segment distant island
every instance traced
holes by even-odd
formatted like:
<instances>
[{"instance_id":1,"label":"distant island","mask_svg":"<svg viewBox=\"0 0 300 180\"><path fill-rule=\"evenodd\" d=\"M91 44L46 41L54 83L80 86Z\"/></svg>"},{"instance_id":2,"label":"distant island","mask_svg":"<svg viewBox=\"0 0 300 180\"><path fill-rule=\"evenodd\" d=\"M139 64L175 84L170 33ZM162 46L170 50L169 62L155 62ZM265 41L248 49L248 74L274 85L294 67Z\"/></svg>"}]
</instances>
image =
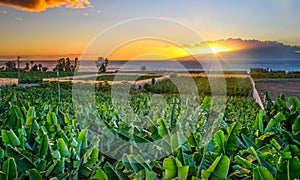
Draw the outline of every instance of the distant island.
<instances>
[{"instance_id":1,"label":"distant island","mask_svg":"<svg viewBox=\"0 0 300 180\"><path fill-rule=\"evenodd\" d=\"M227 47L231 50L216 53L216 55L222 59L229 60L262 60L267 61L269 60L274 61L296 60L300 60L300 46L294 45L288 45L275 41L248 40L246 40L239 38L233 39L235 38L230 38L225 40L207 41L192 45L183 45L183 47L188 48L201 48L207 46L213 46L217 45L223 47ZM209 59L210 57L205 54L197 54L196 57L199 59ZM186 57L177 58L183 60L188 60L195 59L195 56L186 56Z\"/></svg>"}]
</instances>

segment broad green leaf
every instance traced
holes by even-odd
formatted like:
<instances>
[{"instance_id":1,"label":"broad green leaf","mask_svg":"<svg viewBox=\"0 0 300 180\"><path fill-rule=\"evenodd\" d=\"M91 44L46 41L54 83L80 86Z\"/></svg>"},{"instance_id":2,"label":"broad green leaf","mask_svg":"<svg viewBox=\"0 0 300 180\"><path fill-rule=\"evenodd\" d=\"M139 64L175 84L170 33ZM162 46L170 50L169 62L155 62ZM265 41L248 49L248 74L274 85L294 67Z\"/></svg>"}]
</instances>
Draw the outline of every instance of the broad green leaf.
<instances>
[{"instance_id":1,"label":"broad green leaf","mask_svg":"<svg viewBox=\"0 0 300 180\"><path fill-rule=\"evenodd\" d=\"M77 140L78 144L77 143L76 151L80 157L80 155L81 149L85 149L87 146L87 133L88 133L87 129L82 129L84 130L81 130L78 136Z\"/></svg>"},{"instance_id":2,"label":"broad green leaf","mask_svg":"<svg viewBox=\"0 0 300 180\"><path fill-rule=\"evenodd\" d=\"M257 151L252 147L251 146L248 150L256 159L258 161L259 165L263 166L268 169L269 172L270 170L271 174L275 174L276 173L276 169L262 158L261 159L260 153L261 152Z\"/></svg>"},{"instance_id":3,"label":"broad green leaf","mask_svg":"<svg viewBox=\"0 0 300 180\"><path fill-rule=\"evenodd\" d=\"M10 145L14 147L16 146L20 146L21 144L19 139L16 135L13 130L8 130L10 131L5 130L1 130L2 137L2 141L6 144L6 146Z\"/></svg>"},{"instance_id":4,"label":"broad green leaf","mask_svg":"<svg viewBox=\"0 0 300 180\"><path fill-rule=\"evenodd\" d=\"M216 132L214 136L214 140L217 145L219 149L219 152L225 154L225 139L224 132L221 130L220 130Z\"/></svg>"},{"instance_id":5,"label":"broad green leaf","mask_svg":"<svg viewBox=\"0 0 300 180\"><path fill-rule=\"evenodd\" d=\"M69 152L68 147L64 140L61 138L60 137L57 141L58 144L57 145L60 153L62 157L67 157L69 156Z\"/></svg>"},{"instance_id":6,"label":"broad green leaf","mask_svg":"<svg viewBox=\"0 0 300 180\"><path fill-rule=\"evenodd\" d=\"M40 174L36 169L32 169L28 171L29 176L30 180L42 180L43 179Z\"/></svg>"},{"instance_id":7,"label":"broad green leaf","mask_svg":"<svg viewBox=\"0 0 300 180\"><path fill-rule=\"evenodd\" d=\"M247 168L251 168L252 167L252 163L246 159L243 158L238 155L235 157L235 158L237 162L241 164L243 167Z\"/></svg>"},{"instance_id":8,"label":"broad green leaf","mask_svg":"<svg viewBox=\"0 0 300 180\"><path fill-rule=\"evenodd\" d=\"M44 158L47 156L48 152L48 147L49 143L48 141L48 137L47 135L43 135L41 138L41 142L39 148L39 152L41 157Z\"/></svg>"},{"instance_id":9,"label":"broad green leaf","mask_svg":"<svg viewBox=\"0 0 300 180\"><path fill-rule=\"evenodd\" d=\"M44 176L48 177L54 170L57 164L57 162L55 159L53 162L46 172L46 175Z\"/></svg>"},{"instance_id":10,"label":"broad green leaf","mask_svg":"<svg viewBox=\"0 0 300 180\"><path fill-rule=\"evenodd\" d=\"M214 171L218 164L220 160L223 155L220 156L215 159L215 160L207 170L202 170L201 175L202 178L207 179L210 177L212 172L214 172Z\"/></svg>"},{"instance_id":11,"label":"broad green leaf","mask_svg":"<svg viewBox=\"0 0 300 180\"><path fill-rule=\"evenodd\" d=\"M210 167L206 170L202 170L202 178L207 179L207 178L214 179L227 179L227 175L229 170L230 161L228 157L222 155L216 158L216 159Z\"/></svg>"},{"instance_id":12,"label":"broad green leaf","mask_svg":"<svg viewBox=\"0 0 300 180\"><path fill-rule=\"evenodd\" d=\"M99 167L96 172L96 174L91 178L98 180L108 180L108 178L106 174L102 169L103 168Z\"/></svg>"},{"instance_id":13,"label":"broad green leaf","mask_svg":"<svg viewBox=\"0 0 300 180\"><path fill-rule=\"evenodd\" d=\"M277 139L272 139L270 142L277 151L281 150L281 145L275 140Z\"/></svg>"},{"instance_id":14,"label":"broad green leaf","mask_svg":"<svg viewBox=\"0 0 300 180\"><path fill-rule=\"evenodd\" d=\"M22 113L19 107L20 106L13 105L12 107L11 105L10 111L10 115L11 115L9 119L8 119L6 123L7 123L7 124L10 128L14 128L18 129L22 127L23 121L24 121Z\"/></svg>"},{"instance_id":15,"label":"broad green leaf","mask_svg":"<svg viewBox=\"0 0 300 180\"><path fill-rule=\"evenodd\" d=\"M275 117L271 119L267 125L266 130L265 128L265 132L272 132L273 128L278 127L281 121L285 120L286 118L280 111Z\"/></svg>"},{"instance_id":16,"label":"broad green leaf","mask_svg":"<svg viewBox=\"0 0 300 180\"><path fill-rule=\"evenodd\" d=\"M254 126L256 130L258 130L260 133L261 134L265 133L264 132L263 117L265 116L265 112L264 110L260 110L256 117L255 124Z\"/></svg>"},{"instance_id":17,"label":"broad green leaf","mask_svg":"<svg viewBox=\"0 0 300 180\"><path fill-rule=\"evenodd\" d=\"M293 158L288 161L288 175L289 179L300 179L300 163L298 157L297 158Z\"/></svg>"},{"instance_id":18,"label":"broad green leaf","mask_svg":"<svg viewBox=\"0 0 300 180\"><path fill-rule=\"evenodd\" d=\"M47 122L51 125L57 125L58 123L56 114L53 112L50 113L50 111L47 115Z\"/></svg>"},{"instance_id":19,"label":"broad green leaf","mask_svg":"<svg viewBox=\"0 0 300 180\"><path fill-rule=\"evenodd\" d=\"M274 178L270 172L271 171L268 171L265 167L261 166L260 166L256 168L254 168L253 172L253 176L255 180L273 180Z\"/></svg>"},{"instance_id":20,"label":"broad green leaf","mask_svg":"<svg viewBox=\"0 0 300 180\"><path fill-rule=\"evenodd\" d=\"M243 134L241 134L243 140L245 144L248 148L251 147L255 148L253 149L258 149L258 146L253 142L246 136Z\"/></svg>"},{"instance_id":21,"label":"broad green leaf","mask_svg":"<svg viewBox=\"0 0 300 180\"><path fill-rule=\"evenodd\" d=\"M110 179L130 179L127 177L121 172L115 169L114 168L109 162L106 162L104 165L103 169L105 172L109 180Z\"/></svg>"},{"instance_id":22,"label":"broad green leaf","mask_svg":"<svg viewBox=\"0 0 300 180\"><path fill-rule=\"evenodd\" d=\"M275 132L264 132L266 133L260 136L261 137L256 138L256 143L259 147L260 146L267 140L269 142L271 138L275 135Z\"/></svg>"},{"instance_id":23,"label":"broad green leaf","mask_svg":"<svg viewBox=\"0 0 300 180\"><path fill-rule=\"evenodd\" d=\"M31 159L17 150L10 146L8 146L6 150L6 153L8 157L11 157L15 159L17 166L20 171L24 173L29 169L34 168L35 166Z\"/></svg>"},{"instance_id":24,"label":"broad green leaf","mask_svg":"<svg viewBox=\"0 0 300 180\"><path fill-rule=\"evenodd\" d=\"M0 147L0 158L4 158L5 154L4 150Z\"/></svg>"},{"instance_id":25,"label":"broad green leaf","mask_svg":"<svg viewBox=\"0 0 300 180\"><path fill-rule=\"evenodd\" d=\"M33 106L31 106L27 112L26 121L26 126L28 126L28 127L32 125L32 122L36 116L35 107Z\"/></svg>"},{"instance_id":26,"label":"broad green leaf","mask_svg":"<svg viewBox=\"0 0 300 180\"><path fill-rule=\"evenodd\" d=\"M146 170L146 180L156 180L157 179L157 175L154 171Z\"/></svg>"},{"instance_id":27,"label":"broad green leaf","mask_svg":"<svg viewBox=\"0 0 300 180\"><path fill-rule=\"evenodd\" d=\"M288 102L291 106L291 109L293 112L298 111L299 113L300 109L300 102L298 98L296 97L290 97L288 98Z\"/></svg>"},{"instance_id":28,"label":"broad green leaf","mask_svg":"<svg viewBox=\"0 0 300 180\"><path fill-rule=\"evenodd\" d=\"M293 125L292 126L292 130L294 135L299 134L300 134L300 114L295 120Z\"/></svg>"},{"instance_id":29,"label":"broad green leaf","mask_svg":"<svg viewBox=\"0 0 300 180\"><path fill-rule=\"evenodd\" d=\"M238 140L237 136L238 137L239 132L242 128L242 124L240 122L236 122L231 125L233 126L228 126L227 129L226 142L225 148L226 154L231 155L233 155L237 149L239 144Z\"/></svg>"},{"instance_id":30,"label":"broad green leaf","mask_svg":"<svg viewBox=\"0 0 300 180\"><path fill-rule=\"evenodd\" d=\"M9 158L8 160L4 162L3 166L3 170L5 174L6 178L6 180L12 180L17 178L17 172L18 174L17 169L16 163L14 159L15 158Z\"/></svg>"},{"instance_id":31,"label":"broad green leaf","mask_svg":"<svg viewBox=\"0 0 300 180\"><path fill-rule=\"evenodd\" d=\"M167 123L164 121L166 120L160 119L157 124L158 124L158 134L162 137L163 137L169 134L168 128L167 127Z\"/></svg>"},{"instance_id":32,"label":"broad green leaf","mask_svg":"<svg viewBox=\"0 0 300 180\"><path fill-rule=\"evenodd\" d=\"M217 166L212 174L211 179L214 180L214 179L218 180L223 179L227 179L227 175L229 170L230 164L230 159L226 156L222 156L222 157L219 162Z\"/></svg>"},{"instance_id":33,"label":"broad green leaf","mask_svg":"<svg viewBox=\"0 0 300 180\"><path fill-rule=\"evenodd\" d=\"M132 170L136 173L137 173L142 170L146 168L138 161L133 157L135 156L129 155L124 155L122 159L124 164L126 168L126 169L131 170Z\"/></svg>"},{"instance_id":34,"label":"broad green leaf","mask_svg":"<svg viewBox=\"0 0 300 180\"><path fill-rule=\"evenodd\" d=\"M163 179L172 179L177 177L177 167L175 159L172 157L167 157L169 158L165 158L163 162L163 166L165 170L164 174Z\"/></svg>"},{"instance_id":35,"label":"broad green leaf","mask_svg":"<svg viewBox=\"0 0 300 180\"><path fill-rule=\"evenodd\" d=\"M186 180L188 176L189 168L189 166L184 166L182 167L178 167L178 180Z\"/></svg>"},{"instance_id":36,"label":"broad green leaf","mask_svg":"<svg viewBox=\"0 0 300 180\"><path fill-rule=\"evenodd\" d=\"M187 140L183 134L179 133L174 133L171 137L171 147L173 152L177 150L176 149L180 147L185 143L187 142Z\"/></svg>"}]
</instances>

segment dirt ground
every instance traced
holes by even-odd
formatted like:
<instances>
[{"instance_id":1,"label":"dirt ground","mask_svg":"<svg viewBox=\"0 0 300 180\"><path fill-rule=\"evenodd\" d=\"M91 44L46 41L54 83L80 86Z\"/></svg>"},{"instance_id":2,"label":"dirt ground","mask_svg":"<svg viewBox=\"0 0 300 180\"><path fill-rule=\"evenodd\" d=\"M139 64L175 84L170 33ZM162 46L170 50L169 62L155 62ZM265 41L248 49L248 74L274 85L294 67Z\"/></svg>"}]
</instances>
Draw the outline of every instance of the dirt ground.
<instances>
[{"instance_id":1,"label":"dirt ground","mask_svg":"<svg viewBox=\"0 0 300 180\"><path fill-rule=\"evenodd\" d=\"M278 96L282 93L284 93L287 97L296 96L299 98L300 98L300 79L271 79L257 80L256 78L255 82L257 90L261 98L263 99L265 90L268 91L269 94L272 100L275 100L277 96Z\"/></svg>"}]
</instances>

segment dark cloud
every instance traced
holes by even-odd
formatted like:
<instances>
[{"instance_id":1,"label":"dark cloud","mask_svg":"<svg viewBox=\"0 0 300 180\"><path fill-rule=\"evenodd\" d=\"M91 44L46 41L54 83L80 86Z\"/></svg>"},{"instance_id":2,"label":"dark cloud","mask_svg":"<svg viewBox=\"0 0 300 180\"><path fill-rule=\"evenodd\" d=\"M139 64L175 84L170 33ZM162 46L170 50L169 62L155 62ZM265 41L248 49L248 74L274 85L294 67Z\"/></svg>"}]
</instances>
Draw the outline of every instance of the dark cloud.
<instances>
[{"instance_id":1,"label":"dark cloud","mask_svg":"<svg viewBox=\"0 0 300 180\"><path fill-rule=\"evenodd\" d=\"M39 12L44 10L48 8L63 6L64 6L67 8L84 8L88 6L90 6L90 4L89 0L0 0L0 4L3 4L11 6L18 9L30 11Z\"/></svg>"}]
</instances>

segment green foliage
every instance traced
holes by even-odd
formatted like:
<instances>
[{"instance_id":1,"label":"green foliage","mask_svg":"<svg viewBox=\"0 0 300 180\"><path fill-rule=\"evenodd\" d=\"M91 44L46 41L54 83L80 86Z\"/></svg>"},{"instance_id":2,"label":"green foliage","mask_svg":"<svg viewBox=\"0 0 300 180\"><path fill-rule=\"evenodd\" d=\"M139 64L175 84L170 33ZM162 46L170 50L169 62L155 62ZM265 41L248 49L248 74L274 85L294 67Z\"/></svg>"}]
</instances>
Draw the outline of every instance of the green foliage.
<instances>
[{"instance_id":1,"label":"green foliage","mask_svg":"<svg viewBox=\"0 0 300 180\"><path fill-rule=\"evenodd\" d=\"M194 77L193 79L199 94L209 95L209 96L213 93L215 93L215 95L219 93L223 94L225 93L229 96L244 96L248 97L251 92L252 88L249 78L225 78L225 83L227 84L221 84L220 83L219 88L214 86L214 90L210 89L212 88L211 83L214 82L219 82L223 79L222 78L214 77L209 79L206 77ZM179 92L178 88L176 87L181 87L181 92L179 93L188 93L190 90L191 82L190 84L191 79L188 77L182 77L178 76L180 77L174 77L170 79L172 80L166 80L155 83L156 84L147 85L144 87L146 91L149 91L155 93L166 94L178 94ZM218 90L223 89L221 88L226 87L226 92L218 92ZM176 85L173 83L176 82Z\"/></svg>"},{"instance_id":2,"label":"green foliage","mask_svg":"<svg viewBox=\"0 0 300 180\"><path fill-rule=\"evenodd\" d=\"M288 72L281 70L273 70L266 68L268 69L262 68L251 68L250 71L251 76L254 78L300 78L300 72L298 71L292 71Z\"/></svg>"},{"instance_id":3,"label":"green foliage","mask_svg":"<svg viewBox=\"0 0 300 180\"><path fill-rule=\"evenodd\" d=\"M209 97L199 97L200 106L194 107L193 102L189 102L184 107L180 106L181 99L176 96L167 95L163 96L166 102L157 102L154 107L149 100L151 96L147 94L135 93L131 94L130 103L134 112L127 111L123 106L113 107L111 101L109 93L97 92L95 100L98 108L94 110L89 104L81 105L73 104L70 91L62 90L62 101L57 103L56 89L46 88L42 89L20 88L2 88L0 102L0 124L1 128L0 149L0 179L128 179L289 179L300 179L300 164L299 160L300 152L300 115L299 98L289 98L290 107L283 103L283 96L263 110L252 100L239 97L229 97L226 101L226 108L220 119L221 123L216 132L204 142L205 134L203 127L207 121L211 111L216 114L220 108L213 107L212 103L213 99ZM133 148L139 144L161 140L162 146L171 150L169 155L150 161L141 156L122 151L122 147L114 147L121 140L127 140ZM99 130L95 116L101 119L111 132L106 134ZM197 122L194 128L188 133L183 133L190 117ZM120 159L116 160L104 154L115 149L119 150ZM97 137L106 136L105 146L100 146ZM134 114L143 114L150 119L138 119ZM94 123L89 127L82 129L80 123ZM155 114L151 108L161 108ZM90 95L82 90L83 98ZM145 148L145 155L153 152ZM74 111L73 106L79 106ZM183 117L182 121L177 117ZM173 133L176 129L179 133ZM125 112L129 116L124 116ZM94 132L98 132L95 137Z\"/></svg>"}]
</instances>

